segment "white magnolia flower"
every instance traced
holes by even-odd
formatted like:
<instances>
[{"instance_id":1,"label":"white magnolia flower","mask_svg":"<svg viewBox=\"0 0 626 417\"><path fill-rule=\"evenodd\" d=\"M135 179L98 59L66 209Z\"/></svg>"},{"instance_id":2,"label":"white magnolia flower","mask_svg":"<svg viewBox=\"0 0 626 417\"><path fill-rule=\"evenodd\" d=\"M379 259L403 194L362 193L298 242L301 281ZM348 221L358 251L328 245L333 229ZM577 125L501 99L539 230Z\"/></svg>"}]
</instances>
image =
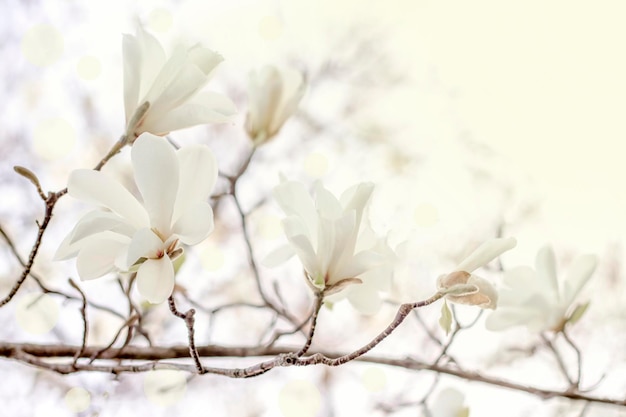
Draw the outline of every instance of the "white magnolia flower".
<instances>
[{"instance_id":1,"label":"white magnolia flower","mask_svg":"<svg viewBox=\"0 0 626 417\"><path fill-rule=\"evenodd\" d=\"M429 413L425 414L424 417L469 417L469 408L464 405L464 394L453 388L446 388L441 391L435 399L429 409Z\"/></svg>"},{"instance_id":2,"label":"white magnolia flower","mask_svg":"<svg viewBox=\"0 0 626 417\"><path fill-rule=\"evenodd\" d=\"M371 314L377 311L380 305L379 291L389 290L393 262L396 256L383 239L377 238L371 229L362 223L363 213L373 190L373 183L361 183L345 191L339 200L318 182L315 187L315 200L311 196L302 183L291 181L284 181L274 189L274 195L280 206L287 216L283 221L284 230L290 245L280 248L268 256L264 263L269 266L276 265L297 254L303 265L308 283L317 291L323 291L326 301L335 301L346 297L356 309L366 314Z\"/></svg>"},{"instance_id":3,"label":"white magnolia flower","mask_svg":"<svg viewBox=\"0 0 626 417\"><path fill-rule=\"evenodd\" d=\"M498 301L498 293L491 283L480 277L473 274L474 271L490 262L505 252L517 246L515 238L499 238L485 242L475 250L456 267L452 273L442 275L438 278L437 285L438 291L445 294L446 299L452 302L462 304L474 305L484 308L495 309Z\"/></svg>"},{"instance_id":4,"label":"white magnolia flower","mask_svg":"<svg viewBox=\"0 0 626 417\"><path fill-rule=\"evenodd\" d=\"M557 280L555 256L551 247L546 246L537 253L535 265L535 270L528 267L519 267L506 271L504 278L504 283L507 288L502 289L500 307L486 319L486 327L492 330L499 330L518 325L526 325L532 332L539 332L547 330L560 331L571 316L574 310L573 304L577 296L594 272L597 262L596 257L592 255L581 255L574 260L565 279L561 281Z\"/></svg>"},{"instance_id":5,"label":"white magnolia flower","mask_svg":"<svg viewBox=\"0 0 626 417\"><path fill-rule=\"evenodd\" d=\"M231 100L219 94L209 92L197 93L208 82L215 68L223 59L220 55L199 45L186 49L180 46L173 51L171 57L167 58L163 49L157 39L139 27L136 36L124 35L123 42L124 77L124 101L128 138L132 141L142 133L147 132L162 136L172 131L201 124L226 122L237 112ZM148 102L147 111L138 110Z\"/></svg>"},{"instance_id":6,"label":"white magnolia flower","mask_svg":"<svg viewBox=\"0 0 626 417\"><path fill-rule=\"evenodd\" d=\"M251 72L248 91L249 101L249 107L245 125L246 131L257 147L275 136L286 121L296 110L305 90L305 84L303 76L300 72L289 69L279 70L272 66L266 66L259 73Z\"/></svg>"},{"instance_id":7,"label":"white magnolia flower","mask_svg":"<svg viewBox=\"0 0 626 417\"><path fill-rule=\"evenodd\" d=\"M174 268L171 261L182 253L181 243L192 245L204 240L213 229L213 211L207 201L216 181L218 169L213 153L205 145L191 145L176 151L162 138L146 133L138 138L132 148L131 155L136 183L144 202L139 202L124 186L103 172L83 169L72 172L68 182L68 194L76 198L105 208L89 212L81 219L62 243L55 256L57 260L66 259L77 256L77 269L81 280L95 279L113 271L137 271L137 284L139 293L152 303L160 303L169 297L174 289Z\"/></svg>"}]
</instances>

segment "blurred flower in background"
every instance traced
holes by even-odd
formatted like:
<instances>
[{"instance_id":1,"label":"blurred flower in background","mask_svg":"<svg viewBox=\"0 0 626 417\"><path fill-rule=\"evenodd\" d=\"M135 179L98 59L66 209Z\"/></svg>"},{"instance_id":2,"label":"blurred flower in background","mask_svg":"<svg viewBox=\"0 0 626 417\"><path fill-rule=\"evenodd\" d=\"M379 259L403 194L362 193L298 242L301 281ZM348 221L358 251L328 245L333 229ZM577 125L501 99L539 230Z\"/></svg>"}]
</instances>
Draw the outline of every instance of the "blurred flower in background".
<instances>
[{"instance_id":1,"label":"blurred flower in background","mask_svg":"<svg viewBox=\"0 0 626 417\"><path fill-rule=\"evenodd\" d=\"M99 171L81 169L71 173L68 184L68 192L72 197L107 208L89 212L77 224L61 244L55 256L58 261L77 256L77 270L82 280L96 279L112 271L137 271L137 286L140 294L152 303L161 303L170 296L175 285L173 260L183 253L179 243L194 245L205 239L213 229L213 211L207 200L214 186L218 172L216 160L206 145L192 145L184 147L177 151L167 142L156 136L146 133L137 139L131 153L135 179L143 200L142 204L125 188L113 178Z\"/></svg>"},{"instance_id":2,"label":"blurred flower in background","mask_svg":"<svg viewBox=\"0 0 626 417\"><path fill-rule=\"evenodd\" d=\"M284 69L280 70L272 66L267 66L258 72L251 72L249 80L248 93L249 107L245 125L245 129L256 147L267 142L275 136L289 117L294 114L305 91L306 85L302 73L292 69Z\"/></svg>"},{"instance_id":3,"label":"blurred flower in background","mask_svg":"<svg viewBox=\"0 0 626 417\"><path fill-rule=\"evenodd\" d=\"M506 271L504 277L505 288L500 291L500 307L487 318L486 327L492 330L500 330L519 325L525 325L533 332L539 332L548 330L561 331L567 322L576 322L586 310L587 304L580 305L572 309L575 299L592 275L596 267L597 261L595 255L581 255L574 260L565 279L559 282L557 278L555 257L552 247L546 246L537 253L534 271L531 267L518 267Z\"/></svg>"},{"instance_id":4,"label":"blurred flower in background","mask_svg":"<svg viewBox=\"0 0 626 417\"><path fill-rule=\"evenodd\" d=\"M215 69L223 59L219 54L199 45L186 49L180 46L176 48L168 59L159 41L139 26L136 36L124 35L123 44L124 72L124 98L127 129L126 133L131 142L143 132L148 132L162 136L172 131L201 124L227 122L237 112L231 100L220 94L208 92L198 93L210 79Z\"/></svg>"}]
</instances>

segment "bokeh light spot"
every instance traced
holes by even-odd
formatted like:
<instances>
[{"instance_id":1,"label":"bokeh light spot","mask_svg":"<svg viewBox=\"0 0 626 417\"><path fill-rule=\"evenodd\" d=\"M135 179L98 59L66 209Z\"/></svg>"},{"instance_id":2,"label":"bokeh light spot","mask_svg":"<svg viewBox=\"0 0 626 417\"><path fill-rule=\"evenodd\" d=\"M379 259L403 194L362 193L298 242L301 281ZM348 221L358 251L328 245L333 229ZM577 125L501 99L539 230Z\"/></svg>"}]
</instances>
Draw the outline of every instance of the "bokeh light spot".
<instances>
[{"instance_id":1,"label":"bokeh light spot","mask_svg":"<svg viewBox=\"0 0 626 417\"><path fill-rule=\"evenodd\" d=\"M220 248L216 246L211 244L206 246L200 253L200 260L203 267L204 268L209 271L216 271L220 269L224 264L225 257L223 252Z\"/></svg>"},{"instance_id":2,"label":"bokeh light spot","mask_svg":"<svg viewBox=\"0 0 626 417\"><path fill-rule=\"evenodd\" d=\"M270 240L275 239L281 236L283 230L282 227L281 220L278 216L272 215L263 215L258 219L257 224L257 228L260 235L264 238Z\"/></svg>"},{"instance_id":3,"label":"bokeh light spot","mask_svg":"<svg viewBox=\"0 0 626 417\"><path fill-rule=\"evenodd\" d=\"M74 387L67 392L64 399L66 405L69 410L76 413L79 413L86 410L89 406L91 401L91 397L90 393L86 390L80 387Z\"/></svg>"},{"instance_id":4,"label":"bokeh light spot","mask_svg":"<svg viewBox=\"0 0 626 417\"><path fill-rule=\"evenodd\" d=\"M385 372L379 367L369 367L363 372L362 377L362 381L364 385L367 390L373 392L382 390L385 386L387 382L387 378Z\"/></svg>"},{"instance_id":5,"label":"bokeh light spot","mask_svg":"<svg viewBox=\"0 0 626 417\"><path fill-rule=\"evenodd\" d=\"M77 71L80 77L85 80L94 80L100 75L101 71L101 65L100 61L96 58L92 56L83 56L79 61L77 65Z\"/></svg>"},{"instance_id":6,"label":"bokeh light spot","mask_svg":"<svg viewBox=\"0 0 626 417\"><path fill-rule=\"evenodd\" d=\"M62 118L51 118L39 123L35 130L33 140L33 147L36 154L41 157L48 160L52 160L64 157L73 149L76 141L76 134L71 124Z\"/></svg>"},{"instance_id":7,"label":"bokeh light spot","mask_svg":"<svg viewBox=\"0 0 626 417\"><path fill-rule=\"evenodd\" d=\"M32 27L27 31L22 39L21 48L26 59L33 64L41 67L50 65L56 62L62 55L64 48L64 42L63 37L59 31L51 25L45 24L39 24Z\"/></svg>"},{"instance_id":8,"label":"bokeh light spot","mask_svg":"<svg viewBox=\"0 0 626 417\"><path fill-rule=\"evenodd\" d=\"M260 37L266 40L276 40L282 35L283 31L283 26L281 22L277 17L273 16L266 16L261 18L258 25L258 30Z\"/></svg>"},{"instance_id":9,"label":"bokeh light spot","mask_svg":"<svg viewBox=\"0 0 626 417\"><path fill-rule=\"evenodd\" d=\"M437 208L432 205L428 203L421 203L415 208L414 215L414 219L417 225L423 227L427 227L435 225L439 220L439 214Z\"/></svg>"},{"instance_id":10,"label":"bokeh light spot","mask_svg":"<svg viewBox=\"0 0 626 417\"><path fill-rule=\"evenodd\" d=\"M144 391L149 400L158 405L164 407L169 406L176 403L182 399L186 391L186 375L183 371L164 369L166 370L156 370L148 372L144 378Z\"/></svg>"},{"instance_id":11,"label":"bokeh light spot","mask_svg":"<svg viewBox=\"0 0 626 417\"><path fill-rule=\"evenodd\" d=\"M173 24L173 18L172 14L168 11L164 9L159 8L152 11L149 16L148 23L150 29L156 32L165 32L169 30Z\"/></svg>"},{"instance_id":12,"label":"bokeh light spot","mask_svg":"<svg viewBox=\"0 0 626 417\"><path fill-rule=\"evenodd\" d=\"M321 153L317 152L313 152L306 158L304 164L304 168L307 174L312 177L320 177L326 174L328 167L328 160L326 156Z\"/></svg>"},{"instance_id":13,"label":"bokeh light spot","mask_svg":"<svg viewBox=\"0 0 626 417\"><path fill-rule=\"evenodd\" d=\"M19 326L24 330L29 333L38 335L43 334L51 330L57 323L59 315L59 307L52 297L45 294L30 293L23 296L19 301L16 308L16 319Z\"/></svg>"},{"instance_id":14,"label":"bokeh light spot","mask_svg":"<svg viewBox=\"0 0 626 417\"><path fill-rule=\"evenodd\" d=\"M305 380L295 380L286 384L281 391L279 395L279 407L285 417L314 417L320 409L321 403L321 395L317 387L310 382Z\"/></svg>"}]
</instances>

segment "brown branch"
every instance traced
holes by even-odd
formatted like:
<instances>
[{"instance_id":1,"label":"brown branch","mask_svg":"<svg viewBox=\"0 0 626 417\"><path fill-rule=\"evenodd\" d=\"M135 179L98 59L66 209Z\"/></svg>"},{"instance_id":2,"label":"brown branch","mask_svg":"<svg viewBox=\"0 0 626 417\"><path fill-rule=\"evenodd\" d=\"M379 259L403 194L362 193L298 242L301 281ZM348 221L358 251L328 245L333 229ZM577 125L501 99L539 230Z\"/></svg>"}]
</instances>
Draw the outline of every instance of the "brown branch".
<instances>
[{"instance_id":1,"label":"brown branch","mask_svg":"<svg viewBox=\"0 0 626 417\"><path fill-rule=\"evenodd\" d=\"M202 366L198 352L195 345L194 327L195 319L194 317L195 313L195 309L190 309L185 313L180 312L176 307L173 295L168 298L168 304L171 312L177 317L183 319L187 327L188 331L188 339L189 353L193 360L195 364L197 372L200 374L206 373Z\"/></svg>"},{"instance_id":2,"label":"brown branch","mask_svg":"<svg viewBox=\"0 0 626 417\"><path fill-rule=\"evenodd\" d=\"M313 339L316 327L318 315L322 305L324 296L322 291L316 295L315 304L310 319L311 324L309 332L306 340L303 346L295 355L299 358L306 354L310 347Z\"/></svg>"},{"instance_id":3,"label":"brown branch","mask_svg":"<svg viewBox=\"0 0 626 417\"><path fill-rule=\"evenodd\" d=\"M75 366L78 360L81 356L86 347L88 334L87 304L86 297L84 293L76 283L70 278L68 281L70 285L78 291L83 301L80 311L83 322L83 334L81 348L76 354L73 359L73 366Z\"/></svg>"},{"instance_id":4,"label":"brown branch","mask_svg":"<svg viewBox=\"0 0 626 417\"><path fill-rule=\"evenodd\" d=\"M626 407L626 399L599 397L571 390L561 391L534 387L515 383L495 377L485 376L478 372L461 370L454 366L433 364L409 358L400 359L377 356L362 356L355 359L363 362L380 364L418 371L430 371L472 381L528 393L544 399L559 397ZM46 363L39 358L73 357L80 346L0 343L0 356L14 359L60 373L71 373L82 371L104 372L108 373L143 372L154 369L174 368L195 372L195 366L160 362L153 362L138 365L134 364L109 366L77 364L74 370L70 364ZM189 357L189 346L180 345L167 347L147 347L129 346L123 349L112 349L102 354L102 360L117 359L151 361L169 360ZM286 347L227 347L211 345L198 347L197 351L201 357L247 357L278 356L279 360L293 354L294 348ZM205 367L205 372L232 377L243 377L241 369L226 369ZM345 353L318 351L313 356L320 354L325 357L345 357ZM88 358L99 349L94 347L87 347L81 355ZM268 368L268 363L278 362L276 358L255 366L259 369ZM280 366L290 366L283 362Z\"/></svg>"}]
</instances>

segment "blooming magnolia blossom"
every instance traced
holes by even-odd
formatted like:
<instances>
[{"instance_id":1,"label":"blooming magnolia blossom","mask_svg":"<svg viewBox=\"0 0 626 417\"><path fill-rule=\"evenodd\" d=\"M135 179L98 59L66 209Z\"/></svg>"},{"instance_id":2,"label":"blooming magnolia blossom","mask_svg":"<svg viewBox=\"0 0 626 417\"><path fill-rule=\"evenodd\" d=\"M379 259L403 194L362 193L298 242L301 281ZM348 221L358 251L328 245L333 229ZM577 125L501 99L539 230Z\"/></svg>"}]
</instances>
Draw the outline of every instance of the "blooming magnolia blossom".
<instances>
[{"instance_id":1,"label":"blooming magnolia blossom","mask_svg":"<svg viewBox=\"0 0 626 417\"><path fill-rule=\"evenodd\" d=\"M253 71L250 76L248 92L249 100L249 107L245 125L246 131L256 146L263 144L275 136L286 121L296 110L305 90L304 78L300 72L289 69L279 70L272 66L266 66L258 73Z\"/></svg>"},{"instance_id":2,"label":"blooming magnolia blossom","mask_svg":"<svg viewBox=\"0 0 626 417\"><path fill-rule=\"evenodd\" d=\"M113 271L137 271L137 287L140 294L152 303L161 303L172 293L175 284L173 260L182 253L181 243L189 245L197 244L206 238L213 229L213 211L207 201L216 181L218 171L215 159L209 148L203 145L191 145L176 151L163 139L145 132L136 141L132 148L131 155L136 183L143 199L142 204L121 184L103 172L83 169L71 172L68 184L68 193L75 198L105 207L87 213L77 224L61 244L55 256L57 260L66 259L77 256L77 271L82 280L94 279Z\"/></svg>"},{"instance_id":3,"label":"blooming magnolia blossom","mask_svg":"<svg viewBox=\"0 0 626 417\"><path fill-rule=\"evenodd\" d=\"M462 304L474 305L484 308L495 309L498 301L498 293L491 283L484 279L473 274L474 271L490 262L505 252L517 246L515 238L498 238L483 243L458 265L452 273L441 275L437 281L437 287L439 292L445 294L446 299L452 302Z\"/></svg>"},{"instance_id":4,"label":"blooming magnolia blossom","mask_svg":"<svg viewBox=\"0 0 626 417\"><path fill-rule=\"evenodd\" d=\"M200 124L226 122L237 112L231 100L217 93L197 93L209 80L215 68L223 59L220 55L199 45L186 49L179 45L167 59L164 51L157 39L139 27L136 36L124 35L123 42L124 77L124 99L127 128L126 133L131 141L145 131L162 136L172 131Z\"/></svg>"},{"instance_id":5,"label":"blooming magnolia blossom","mask_svg":"<svg viewBox=\"0 0 626 417\"><path fill-rule=\"evenodd\" d=\"M303 264L307 281L315 291L322 292L326 301L334 302L346 297L356 309L366 314L371 314L377 311L381 303L379 292L389 290L393 262L396 256L384 240L376 237L371 229L363 224L363 213L373 192L373 183L361 183L345 191L339 200L318 182L315 186L314 200L301 182L285 181L275 188L274 195L278 203L287 216L282 222L286 236L290 244L275 251L266 258L265 265L274 266L297 254Z\"/></svg>"},{"instance_id":6,"label":"blooming magnolia blossom","mask_svg":"<svg viewBox=\"0 0 626 417\"><path fill-rule=\"evenodd\" d=\"M504 278L505 287L501 292L501 303L499 308L487 318L486 327L492 330L501 330L518 325L526 325L533 333L548 330L559 331L572 316L575 309L571 307L577 296L594 272L597 262L596 257L592 255L581 255L574 260L565 279L561 281L557 280L555 256L551 247L546 246L537 253L535 265L535 270L528 267L519 267L506 271Z\"/></svg>"}]
</instances>

